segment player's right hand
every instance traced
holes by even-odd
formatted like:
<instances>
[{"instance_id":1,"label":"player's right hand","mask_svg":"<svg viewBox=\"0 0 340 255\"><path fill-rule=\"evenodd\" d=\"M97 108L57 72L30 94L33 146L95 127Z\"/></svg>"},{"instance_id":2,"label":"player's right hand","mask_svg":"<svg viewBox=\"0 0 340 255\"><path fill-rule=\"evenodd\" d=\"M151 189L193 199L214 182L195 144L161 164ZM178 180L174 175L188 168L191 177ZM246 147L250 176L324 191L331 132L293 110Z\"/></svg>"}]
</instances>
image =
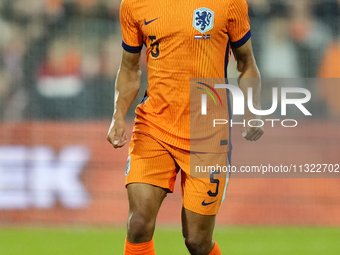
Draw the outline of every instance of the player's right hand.
<instances>
[{"instance_id":1,"label":"player's right hand","mask_svg":"<svg viewBox=\"0 0 340 255\"><path fill-rule=\"evenodd\" d=\"M246 126L241 128L241 131L242 135L246 140L251 141L257 141L264 133L264 129L265 128L261 127L261 122L257 121L260 119L261 121L261 116L258 116L254 114L249 111L248 110L243 119L248 125L249 121L254 120L254 127L249 127L251 126L247 125Z\"/></svg>"},{"instance_id":2,"label":"player's right hand","mask_svg":"<svg viewBox=\"0 0 340 255\"><path fill-rule=\"evenodd\" d=\"M127 136L125 131L126 127L126 124L124 120L115 120L113 119L110 126L109 131L107 135L107 140L112 144L114 148L120 148L124 146L127 142Z\"/></svg>"}]
</instances>

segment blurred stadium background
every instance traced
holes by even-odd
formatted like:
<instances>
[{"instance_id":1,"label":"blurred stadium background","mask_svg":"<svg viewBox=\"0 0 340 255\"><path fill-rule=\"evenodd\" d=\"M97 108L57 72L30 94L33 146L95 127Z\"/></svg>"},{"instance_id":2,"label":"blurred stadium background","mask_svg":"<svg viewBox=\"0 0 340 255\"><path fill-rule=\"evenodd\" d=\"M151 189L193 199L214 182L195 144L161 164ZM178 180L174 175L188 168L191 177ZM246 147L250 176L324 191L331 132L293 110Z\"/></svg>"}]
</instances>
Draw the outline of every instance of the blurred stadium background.
<instances>
[{"instance_id":1,"label":"blurred stadium background","mask_svg":"<svg viewBox=\"0 0 340 255\"><path fill-rule=\"evenodd\" d=\"M113 86L121 55L119 17L120 0L0 0L0 238L0 254L122 254L128 206L124 184L127 149L113 150L105 139L113 111ZM274 165L307 164L340 164L340 83L315 82L315 78L340 78L340 0L248 0L254 50L263 78L282 78L282 84L292 78L300 80L297 86L309 89L312 93L312 101L307 105L314 117L308 118L293 110L288 117L300 120L296 129L266 128L266 135L255 144L243 141L237 130L233 134L234 145L233 164L237 166L269 163ZM216 239L226 254L340 254L338 242L340 235L340 182L337 174L332 178L284 178L231 179L226 200L217 219ZM178 184L175 193L168 196L160 212L155 240L159 254L186 254L179 229L181 200ZM141 92L128 114L129 131L134 117L134 108L141 99L147 84L145 56L142 60L143 75ZM263 87L264 106L271 105L271 86ZM236 77L235 64L232 60L229 70L230 77Z\"/></svg>"}]
</instances>

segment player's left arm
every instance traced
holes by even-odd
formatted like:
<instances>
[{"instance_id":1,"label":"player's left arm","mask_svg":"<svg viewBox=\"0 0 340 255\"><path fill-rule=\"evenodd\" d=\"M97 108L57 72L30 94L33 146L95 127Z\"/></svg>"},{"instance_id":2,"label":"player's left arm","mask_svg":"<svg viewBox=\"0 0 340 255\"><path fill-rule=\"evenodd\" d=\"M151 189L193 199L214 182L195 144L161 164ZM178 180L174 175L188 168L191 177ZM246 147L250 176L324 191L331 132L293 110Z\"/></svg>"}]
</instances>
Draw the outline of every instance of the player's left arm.
<instances>
[{"instance_id":1,"label":"player's left arm","mask_svg":"<svg viewBox=\"0 0 340 255\"><path fill-rule=\"evenodd\" d=\"M253 94L252 92L253 105L255 109L261 110L261 82L260 80L261 76L254 57L252 47L251 40L250 38L247 42L240 47L233 49L233 52L237 62L237 68L240 73L239 80L239 85L244 95L247 95L248 88L251 87ZM261 117L252 113L248 108L244 118L246 125L246 127L242 130L242 134L245 139L252 141L258 140L264 133L264 127L251 127L248 125L248 121L254 119L260 120ZM252 121L252 126L261 126L260 121Z\"/></svg>"}]
</instances>

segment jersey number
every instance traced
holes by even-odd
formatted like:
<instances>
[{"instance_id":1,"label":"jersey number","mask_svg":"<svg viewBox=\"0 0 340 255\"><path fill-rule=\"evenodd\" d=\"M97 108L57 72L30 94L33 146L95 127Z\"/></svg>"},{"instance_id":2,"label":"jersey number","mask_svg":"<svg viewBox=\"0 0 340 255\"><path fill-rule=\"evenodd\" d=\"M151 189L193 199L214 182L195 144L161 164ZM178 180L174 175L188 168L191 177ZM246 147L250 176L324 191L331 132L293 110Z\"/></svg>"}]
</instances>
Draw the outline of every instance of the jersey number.
<instances>
[{"instance_id":1,"label":"jersey number","mask_svg":"<svg viewBox=\"0 0 340 255\"><path fill-rule=\"evenodd\" d=\"M206 193L211 197L216 197L218 194L220 181L218 179L214 178L214 174L218 174L221 172L219 171L214 171L210 172L210 183L215 183L216 185L216 190L217 191L213 192L210 190Z\"/></svg>"},{"instance_id":2,"label":"jersey number","mask_svg":"<svg viewBox=\"0 0 340 255\"><path fill-rule=\"evenodd\" d=\"M151 39L151 43L150 47L152 48L151 53L152 57L157 58L159 55L159 42L154 42L152 41L156 40L156 36L149 36L150 41Z\"/></svg>"}]
</instances>

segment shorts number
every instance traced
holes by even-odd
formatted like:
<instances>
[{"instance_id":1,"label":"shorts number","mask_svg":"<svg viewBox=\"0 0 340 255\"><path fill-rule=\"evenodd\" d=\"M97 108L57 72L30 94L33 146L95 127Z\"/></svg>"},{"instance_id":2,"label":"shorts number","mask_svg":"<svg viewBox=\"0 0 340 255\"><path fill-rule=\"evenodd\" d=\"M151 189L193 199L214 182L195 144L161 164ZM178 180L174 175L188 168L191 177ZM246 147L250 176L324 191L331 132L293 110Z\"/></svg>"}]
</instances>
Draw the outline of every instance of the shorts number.
<instances>
[{"instance_id":1,"label":"shorts number","mask_svg":"<svg viewBox=\"0 0 340 255\"><path fill-rule=\"evenodd\" d=\"M152 48L151 53L151 55L155 58L157 58L159 55L159 42L152 42L157 39L156 36L149 36L149 38L151 41L150 47Z\"/></svg>"},{"instance_id":2,"label":"shorts number","mask_svg":"<svg viewBox=\"0 0 340 255\"><path fill-rule=\"evenodd\" d=\"M213 192L210 190L206 193L211 197L216 197L218 194L220 181L218 179L214 178L214 174L218 174L221 172L219 171L214 171L210 172L210 183L215 183L216 185L216 190L217 191Z\"/></svg>"}]
</instances>

